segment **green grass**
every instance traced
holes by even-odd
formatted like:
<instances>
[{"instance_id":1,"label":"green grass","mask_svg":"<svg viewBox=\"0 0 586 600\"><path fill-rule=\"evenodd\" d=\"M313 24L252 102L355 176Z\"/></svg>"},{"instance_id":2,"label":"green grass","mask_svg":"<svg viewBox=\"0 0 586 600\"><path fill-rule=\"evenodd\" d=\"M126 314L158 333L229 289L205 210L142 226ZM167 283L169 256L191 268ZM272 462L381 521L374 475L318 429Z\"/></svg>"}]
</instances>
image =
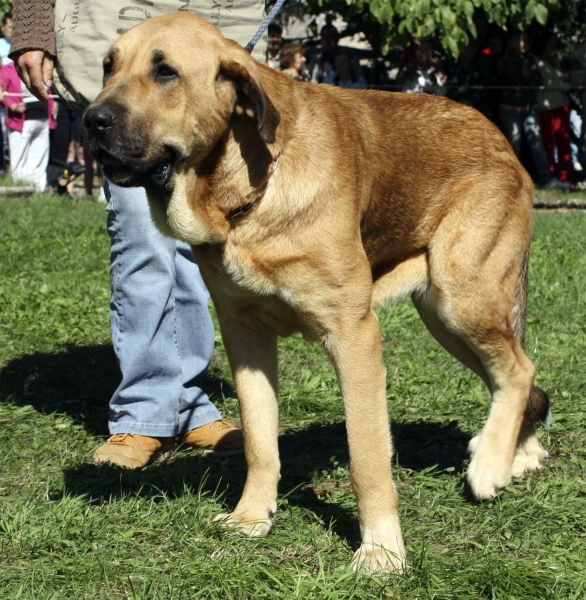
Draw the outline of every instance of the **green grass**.
<instances>
[{"instance_id":1,"label":"green grass","mask_svg":"<svg viewBox=\"0 0 586 600\"><path fill-rule=\"evenodd\" d=\"M586 190L574 187L568 190L549 190L545 188L535 188L535 196L536 200L547 201L566 200L577 200L582 203L586 202Z\"/></svg>"},{"instance_id":2,"label":"green grass","mask_svg":"<svg viewBox=\"0 0 586 600\"><path fill-rule=\"evenodd\" d=\"M573 200L577 199L582 201L586 201L586 190L575 188L567 190L561 190L541 188L536 188L535 193L535 197L540 200Z\"/></svg>"},{"instance_id":3,"label":"green grass","mask_svg":"<svg viewBox=\"0 0 586 600\"><path fill-rule=\"evenodd\" d=\"M435 344L407 301L380 313L388 378L388 400L397 450L394 472L401 502L400 511L410 565L405 575L358 577L345 569L359 540L355 502L350 487L341 398L332 369L320 348L295 337L281 342L281 450L283 466L278 515L273 533L263 539L246 539L213 526L213 516L234 506L246 476L243 458L211 459L192 453L177 454L138 473L91 465L91 454L107 433L107 403L119 377L109 338L108 242L103 204L35 195L27 199L0 199L0 598L76 598L343 599L351 598L518 599L586 599L586 377L582 361L586 355L586 214L536 214L531 268L527 350L538 368L537 383L551 394L554 422L538 433L553 457L547 469L512 483L497 500L480 504L469 502L465 494L466 444L486 418L490 400L478 381ZM220 338L205 385L225 415L237 417L237 404Z\"/></svg>"}]
</instances>

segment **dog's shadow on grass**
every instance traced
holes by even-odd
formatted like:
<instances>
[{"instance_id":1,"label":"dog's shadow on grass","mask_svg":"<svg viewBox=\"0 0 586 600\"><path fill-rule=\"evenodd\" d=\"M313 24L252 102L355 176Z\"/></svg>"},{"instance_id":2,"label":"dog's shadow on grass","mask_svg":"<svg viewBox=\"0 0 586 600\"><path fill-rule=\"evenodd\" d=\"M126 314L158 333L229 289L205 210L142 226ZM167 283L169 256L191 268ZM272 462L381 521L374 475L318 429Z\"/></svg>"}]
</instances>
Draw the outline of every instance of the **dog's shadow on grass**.
<instances>
[{"instance_id":1,"label":"dog's shadow on grass","mask_svg":"<svg viewBox=\"0 0 586 600\"><path fill-rule=\"evenodd\" d=\"M279 497L282 502L285 497L289 505L309 510L325 525L332 524L332 530L352 547L358 547L359 535L354 496L348 508L347 501L351 491L347 468L349 464L345 424L340 423L314 424L300 430L285 432L279 439L282 477L279 486ZM246 473L244 456L225 458L206 457L196 452L183 453L178 451L165 462L160 462L139 471L128 471L114 467L85 464L65 472L64 494L86 496L90 502L100 503L119 496L136 494L156 499L182 496L187 490L217 497L221 494L223 501L230 510L235 507L243 489ZM454 424L420 423L398 423L393 425L394 442L400 467L418 471L437 465L438 470L450 468L456 477L461 473L469 437Z\"/></svg>"},{"instance_id":2,"label":"dog's shadow on grass","mask_svg":"<svg viewBox=\"0 0 586 600\"><path fill-rule=\"evenodd\" d=\"M93 435L107 435L107 403L120 380L119 370L111 346L71 347L58 354L35 354L14 360L2 370L2 397L21 405L30 405L40 412L67 414ZM333 531L353 546L358 544L359 537L354 499L349 506L345 506L350 490L348 471L349 459L344 422L311 425L304 428L285 432L279 439L282 478L279 487L279 497L291 504L311 511L325 524L333 523ZM179 497L188 491L200 491L211 496L221 494L224 502L231 510L236 504L244 486L246 467L243 455L226 458L205 457L194 452L177 453L165 462L160 462L138 471L127 471L113 467L84 464L65 471L63 495L83 495L91 502L101 503L115 497L131 494L152 497ZM393 423L392 429L397 460L401 468L418 471L437 465L438 470L450 469L457 477L462 471L469 436L458 428L456 423L449 424L416 422L412 423ZM202 387L217 397L235 395L231 385L211 371L201 383Z\"/></svg>"}]
</instances>

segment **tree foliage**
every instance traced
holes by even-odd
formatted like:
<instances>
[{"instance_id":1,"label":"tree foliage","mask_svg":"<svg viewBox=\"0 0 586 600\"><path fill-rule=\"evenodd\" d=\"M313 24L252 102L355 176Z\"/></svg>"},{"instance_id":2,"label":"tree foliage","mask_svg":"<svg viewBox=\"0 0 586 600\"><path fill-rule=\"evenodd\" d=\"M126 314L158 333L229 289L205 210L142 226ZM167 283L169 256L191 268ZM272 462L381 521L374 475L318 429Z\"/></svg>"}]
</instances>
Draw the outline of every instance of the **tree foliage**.
<instances>
[{"instance_id":1,"label":"tree foliage","mask_svg":"<svg viewBox=\"0 0 586 600\"><path fill-rule=\"evenodd\" d=\"M12 4L13 4L12 0L0 0L0 17L10 10L12 10Z\"/></svg>"},{"instance_id":2,"label":"tree foliage","mask_svg":"<svg viewBox=\"0 0 586 600\"><path fill-rule=\"evenodd\" d=\"M586 0L563 0L556 8L553 12L550 19L555 26L560 44L560 48L564 54L575 50L576 45L582 42L586 41Z\"/></svg>"},{"instance_id":3,"label":"tree foliage","mask_svg":"<svg viewBox=\"0 0 586 600\"><path fill-rule=\"evenodd\" d=\"M467 43L469 36L476 37L475 15L483 11L489 23L493 23L503 29L517 28L524 29L535 22L545 25L552 11L559 7L560 3L576 3L576 0L301 0L300 4L289 7L289 14L318 14L330 11L340 14L350 25L351 30L362 31L371 42L385 53L391 47L407 43L412 37L423 38L432 35L436 35L446 50L457 56L459 43Z\"/></svg>"}]
</instances>

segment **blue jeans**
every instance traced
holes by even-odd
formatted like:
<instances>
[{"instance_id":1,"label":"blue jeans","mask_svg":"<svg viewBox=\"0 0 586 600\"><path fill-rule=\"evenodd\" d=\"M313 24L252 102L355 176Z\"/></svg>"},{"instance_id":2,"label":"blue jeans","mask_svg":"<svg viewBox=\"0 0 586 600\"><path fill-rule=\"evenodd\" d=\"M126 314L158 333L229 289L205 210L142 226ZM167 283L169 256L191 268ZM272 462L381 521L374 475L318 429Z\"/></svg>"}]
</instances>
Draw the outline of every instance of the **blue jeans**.
<instances>
[{"instance_id":1,"label":"blue jeans","mask_svg":"<svg viewBox=\"0 0 586 600\"><path fill-rule=\"evenodd\" d=\"M544 185L548 184L554 177L549 168L549 162L543 142L537 114L536 110L516 110L500 107L500 123L503 131L510 143L518 158L521 159L522 138L525 137L530 150L539 184Z\"/></svg>"},{"instance_id":2,"label":"blue jeans","mask_svg":"<svg viewBox=\"0 0 586 600\"><path fill-rule=\"evenodd\" d=\"M187 244L163 236L152 223L145 190L141 188L121 188L108 182L106 189L108 200L108 229L111 239L111 277L112 295L110 313L113 344L123 378L110 403L109 433L132 433L156 437L173 436L222 418L220 414L204 392L196 385L196 379L208 366L214 346L214 330L208 307L209 295Z\"/></svg>"}]
</instances>

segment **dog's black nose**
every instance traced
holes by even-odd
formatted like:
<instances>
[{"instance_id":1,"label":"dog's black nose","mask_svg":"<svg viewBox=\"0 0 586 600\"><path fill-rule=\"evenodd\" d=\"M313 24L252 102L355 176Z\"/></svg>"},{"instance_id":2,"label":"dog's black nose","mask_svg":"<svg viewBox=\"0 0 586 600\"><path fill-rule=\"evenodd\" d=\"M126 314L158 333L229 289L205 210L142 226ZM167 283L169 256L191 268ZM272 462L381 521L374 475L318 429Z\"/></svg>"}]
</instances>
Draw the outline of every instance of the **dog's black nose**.
<instances>
[{"instance_id":1,"label":"dog's black nose","mask_svg":"<svg viewBox=\"0 0 586 600\"><path fill-rule=\"evenodd\" d=\"M117 118L112 109L105 106L98 106L94 107L91 107L87 109L84 115L84 125L87 130L95 132L107 133L115 123Z\"/></svg>"}]
</instances>

